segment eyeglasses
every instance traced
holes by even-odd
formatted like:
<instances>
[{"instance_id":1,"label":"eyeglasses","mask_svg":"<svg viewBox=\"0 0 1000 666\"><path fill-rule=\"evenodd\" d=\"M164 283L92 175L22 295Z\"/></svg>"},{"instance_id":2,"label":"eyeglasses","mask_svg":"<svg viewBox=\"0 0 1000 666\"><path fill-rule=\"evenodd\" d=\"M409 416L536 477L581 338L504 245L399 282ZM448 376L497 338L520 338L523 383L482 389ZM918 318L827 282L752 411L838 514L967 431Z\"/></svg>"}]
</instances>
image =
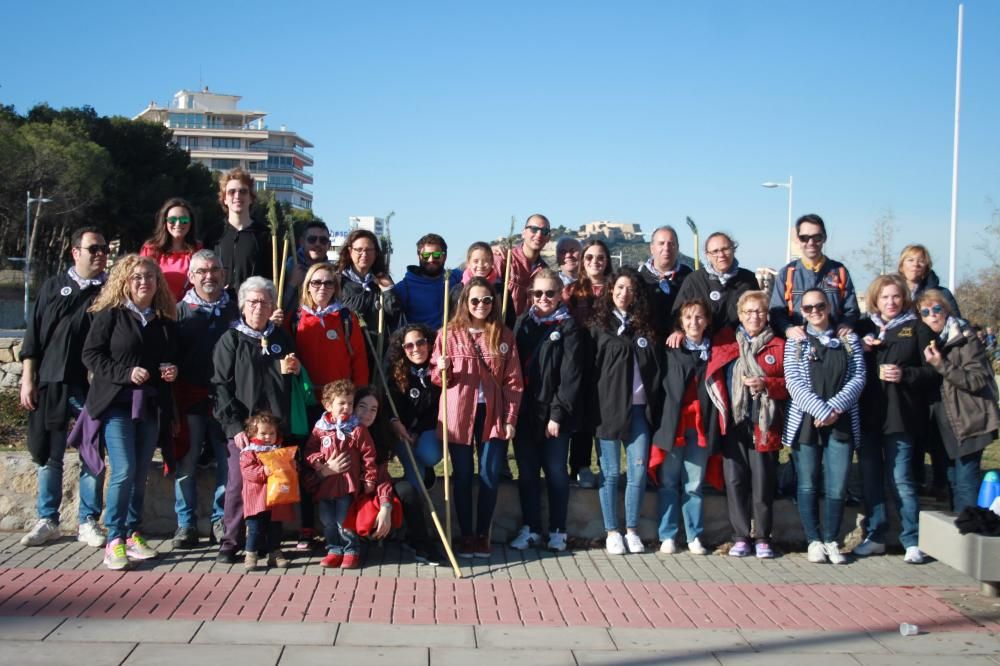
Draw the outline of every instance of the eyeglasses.
<instances>
[{"instance_id":1,"label":"eyeglasses","mask_svg":"<svg viewBox=\"0 0 1000 666\"><path fill-rule=\"evenodd\" d=\"M486 296L481 298L473 297L469 299L470 304L474 307L478 306L482 303L484 305L491 305L494 301L494 296Z\"/></svg>"},{"instance_id":2,"label":"eyeglasses","mask_svg":"<svg viewBox=\"0 0 1000 666\"><path fill-rule=\"evenodd\" d=\"M307 244L314 244L329 245L330 241L330 237L324 236L310 235L306 237Z\"/></svg>"},{"instance_id":3,"label":"eyeglasses","mask_svg":"<svg viewBox=\"0 0 1000 666\"><path fill-rule=\"evenodd\" d=\"M314 289L327 288L333 288L335 285L335 281L331 280L324 280L314 279L309 281L309 286Z\"/></svg>"},{"instance_id":4,"label":"eyeglasses","mask_svg":"<svg viewBox=\"0 0 1000 666\"><path fill-rule=\"evenodd\" d=\"M589 254L584 256L584 261L589 262L602 263L607 261L606 257L602 254L597 255Z\"/></svg>"},{"instance_id":5,"label":"eyeglasses","mask_svg":"<svg viewBox=\"0 0 1000 666\"><path fill-rule=\"evenodd\" d=\"M263 309L272 307L271 301L267 300L247 300L243 303L253 309Z\"/></svg>"},{"instance_id":6,"label":"eyeglasses","mask_svg":"<svg viewBox=\"0 0 1000 666\"><path fill-rule=\"evenodd\" d=\"M809 314L814 312L818 313L822 313L826 311L827 307L827 303L817 303L815 304L803 304L801 307L803 312Z\"/></svg>"},{"instance_id":7,"label":"eyeglasses","mask_svg":"<svg viewBox=\"0 0 1000 666\"><path fill-rule=\"evenodd\" d=\"M806 234L799 234L798 237L799 242L804 245L811 242L815 244L822 244L825 240L825 234L814 234L810 235Z\"/></svg>"},{"instance_id":8,"label":"eyeglasses","mask_svg":"<svg viewBox=\"0 0 1000 666\"><path fill-rule=\"evenodd\" d=\"M222 268L218 266L214 266L210 268L201 268L193 270L192 272L195 276L202 277L211 274L217 274L222 272Z\"/></svg>"},{"instance_id":9,"label":"eyeglasses","mask_svg":"<svg viewBox=\"0 0 1000 666\"><path fill-rule=\"evenodd\" d=\"M550 289L551 290L534 290L527 292L536 299L540 299L543 295L547 298L551 299L555 297L558 292Z\"/></svg>"},{"instance_id":10,"label":"eyeglasses","mask_svg":"<svg viewBox=\"0 0 1000 666\"><path fill-rule=\"evenodd\" d=\"M922 317L929 317L932 313L936 315L941 313L945 310L940 304L936 304L928 308L924 308L920 309L920 313Z\"/></svg>"},{"instance_id":11,"label":"eyeglasses","mask_svg":"<svg viewBox=\"0 0 1000 666\"><path fill-rule=\"evenodd\" d=\"M410 352L422 347L426 347L428 344L428 340L425 338L420 338L414 341L405 343L402 346L405 351Z\"/></svg>"},{"instance_id":12,"label":"eyeglasses","mask_svg":"<svg viewBox=\"0 0 1000 666\"><path fill-rule=\"evenodd\" d=\"M142 283L156 283L156 275L153 273L139 273L128 276L129 281L137 284Z\"/></svg>"},{"instance_id":13,"label":"eyeglasses","mask_svg":"<svg viewBox=\"0 0 1000 666\"><path fill-rule=\"evenodd\" d=\"M249 189L245 187L240 188L226 189L227 196L232 197L239 195L246 195L249 193Z\"/></svg>"},{"instance_id":14,"label":"eyeglasses","mask_svg":"<svg viewBox=\"0 0 1000 666\"><path fill-rule=\"evenodd\" d=\"M351 250L354 254L361 255L374 254L376 251L376 249L372 247L364 247L362 248L352 247Z\"/></svg>"},{"instance_id":15,"label":"eyeglasses","mask_svg":"<svg viewBox=\"0 0 1000 666\"><path fill-rule=\"evenodd\" d=\"M540 227L532 225L529 225L524 228L528 231L533 234L538 234L544 236L549 236L551 233L551 229L547 227Z\"/></svg>"},{"instance_id":16,"label":"eyeglasses","mask_svg":"<svg viewBox=\"0 0 1000 666\"><path fill-rule=\"evenodd\" d=\"M755 317L759 318L767 316L767 311L757 310L742 310L741 314L748 317Z\"/></svg>"},{"instance_id":17,"label":"eyeglasses","mask_svg":"<svg viewBox=\"0 0 1000 666\"><path fill-rule=\"evenodd\" d=\"M713 256L720 256L734 253L735 249L735 246L729 246L725 247L712 250L706 250L706 254Z\"/></svg>"},{"instance_id":18,"label":"eyeglasses","mask_svg":"<svg viewBox=\"0 0 1000 666\"><path fill-rule=\"evenodd\" d=\"M98 244L94 244L89 246L78 246L79 249L88 251L91 255L98 254L103 254L107 255L110 251L110 246L106 244L102 245Z\"/></svg>"},{"instance_id":19,"label":"eyeglasses","mask_svg":"<svg viewBox=\"0 0 1000 666\"><path fill-rule=\"evenodd\" d=\"M432 259L440 259L445 255L444 251L430 251L426 252L420 252L420 257L426 261Z\"/></svg>"},{"instance_id":20,"label":"eyeglasses","mask_svg":"<svg viewBox=\"0 0 1000 666\"><path fill-rule=\"evenodd\" d=\"M169 216L165 218L166 224L171 225L176 225L185 226L191 223L191 219L189 216Z\"/></svg>"}]
</instances>

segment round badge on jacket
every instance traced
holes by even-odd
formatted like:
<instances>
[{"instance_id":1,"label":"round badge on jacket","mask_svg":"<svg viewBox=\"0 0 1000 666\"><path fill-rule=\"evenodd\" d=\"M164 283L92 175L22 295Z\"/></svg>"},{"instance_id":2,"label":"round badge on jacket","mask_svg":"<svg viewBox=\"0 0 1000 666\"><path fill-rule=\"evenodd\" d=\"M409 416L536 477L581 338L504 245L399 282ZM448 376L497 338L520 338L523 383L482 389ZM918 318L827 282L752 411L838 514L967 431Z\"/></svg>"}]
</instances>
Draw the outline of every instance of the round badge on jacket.
<instances>
[{"instance_id":1,"label":"round badge on jacket","mask_svg":"<svg viewBox=\"0 0 1000 666\"><path fill-rule=\"evenodd\" d=\"M338 339L338 335L337 331L333 330L330 330L326 332L326 338L329 340L334 341Z\"/></svg>"},{"instance_id":2,"label":"round badge on jacket","mask_svg":"<svg viewBox=\"0 0 1000 666\"><path fill-rule=\"evenodd\" d=\"M507 354L509 351L509 345L506 343L501 343L499 346L499 351L503 354Z\"/></svg>"},{"instance_id":3,"label":"round badge on jacket","mask_svg":"<svg viewBox=\"0 0 1000 666\"><path fill-rule=\"evenodd\" d=\"M282 347L278 344L275 343L270 346L270 349L272 353L277 354L281 352L282 351Z\"/></svg>"},{"instance_id":4,"label":"round badge on jacket","mask_svg":"<svg viewBox=\"0 0 1000 666\"><path fill-rule=\"evenodd\" d=\"M419 398L420 394L420 390L415 387L410 389L409 394L410 398L415 400Z\"/></svg>"},{"instance_id":5,"label":"round badge on jacket","mask_svg":"<svg viewBox=\"0 0 1000 666\"><path fill-rule=\"evenodd\" d=\"M767 354L764 358L765 362L770 365L774 365L776 363L776 359L773 355L769 354Z\"/></svg>"},{"instance_id":6,"label":"round badge on jacket","mask_svg":"<svg viewBox=\"0 0 1000 666\"><path fill-rule=\"evenodd\" d=\"M65 286L60 290L60 294L65 297L71 295L72 291L71 287L67 286Z\"/></svg>"},{"instance_id":7,"label":"round badge on jacket","mask_svg":"<svg viewBox=\"0 0 1000 666\"><path fill-rule=\"evenodd\" d=\"M321 441L321 443L323 447L327 447L331 446L332 442L332 438L328 436L324 436Z\"/></svg>"},{"instance_id":8,"label":"round badge on jacket","mask_svg":"<svg viewBox=\"0 0 1000 666\"><path fill-rule=\"evenodd\" d=\"M554 331L549 336L550 340L554 342L560 340L561 338L561 333L558 331Z\"/></svg>"},{"instance_id":9,"label":"round badge on jacket","mask_svg":"<svg viewBox=\"0 0 1000 666\"><path fill-rule=\"evenodd\" d=\"M710 292L709 296L712 301L718 301L720 300L722 296L721 292L717 291L718 290L714 290Z\"/></svg>"},{"instance_id":10,"label":"round badge on jacket","mask_svg":"<svg viewBox=\"0 0 1000 666\"><path fill-rule=\"evenodd\" d=\"M648 345L648 340L644 337L640 337L636 339L636 343L638 347L645 349Z\"/></svg>"}]
</instances>

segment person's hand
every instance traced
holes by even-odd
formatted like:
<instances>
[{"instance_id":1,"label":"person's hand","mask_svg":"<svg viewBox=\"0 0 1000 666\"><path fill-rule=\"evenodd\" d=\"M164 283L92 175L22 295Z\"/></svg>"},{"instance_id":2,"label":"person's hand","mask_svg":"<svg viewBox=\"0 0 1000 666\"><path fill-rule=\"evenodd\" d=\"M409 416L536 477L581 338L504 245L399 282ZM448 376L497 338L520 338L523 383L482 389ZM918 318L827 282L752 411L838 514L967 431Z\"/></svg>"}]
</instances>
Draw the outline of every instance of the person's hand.
<instances>
[{"instance_id":1,"label":"person's hand","mask_svg":"<svg viewBox=\"0 0 1000 666\"><path fill-rule=\"evenodd\" d=\"M505 439L510 440L514 439L515 435L515 426L508 423L504 425L505 435Z\"/></svg>"},{"instance_id":2,"label":"person's hand","mask_svg":"<svg viewBox=\"0 0 1000 666\"><path fill-rule=\"evenodd\" d=\"M150 374L145 368L139 367L134 367L130 374L130 379L133 384L140 385L148 381Z\"/></svg>"},{"instance_id":3,"label":"person's hand","mask_svg":"<svg viewBox=\"0 0 1000 666\"><path fill-rule=\"evenodd\" d=\"M283 357L280 361L281 374L299 374L300 370L300 364L294 353L290 353Z\"/></svg>"},{"instance_id":4,"label":"person's hand","mask_svg":"<svg viewBox=\"0 0 1000 666\"><path fill-rule=\"evenodd\" d=\"M755 395L762 393L765 389L765 382L763 377L748 377L743 380L744 386L750 389L751 393Z\"/></svg>"},{"instance_id":5,"label":"person's hand","mask_svg":"<svg viewBox=\"0 0 1000 666\"><path fill-rule=\"evenodd\" d=\"M364 481L364 494L368 495L374 493L376 485L373 481Z\"/></svg>"},{"instance_id":6,"label":"person's hand","mask_svg":"<svg viewBox=\"0 0 1000 666\"><path fill-rule=\"evenodd\" d=\"M839 419L842 413L837 410L833 410L825 419L815 419L814 424L818 427L823 427L827 426L832 425Z\"/></svg>"},{"instance_id":7,"label":"person's hand","mask_svg":"<svg viewBox=\"0 0 1000 666\"><path fill-rule=\"evenodd\" d=\"M868 334L862 338L862 346L864 351L869 352L874 348L882 344L881 340L871 334Z\"/></svg>"},{"instance_id":8,"label":"person's hand","mask_svg":"<svg viewBox=\"0 0 1000 666\"><path fill-rule=\"evenodd\" d=\"M380 539L387 536L391 528L391 508L387 506L381 506L374 522L374 531L370 533L370 536L376 539Z\"/></svg>"},{"instance_id":9,"label":"person's hand","mask_svg":"<svg viewBox=\"0 0 1000 666\"><path fill-rule=\"evenodd\" d=\"M391 422L391 426L394 432L399 439L411 446L415 443L415 437L411 435L405 426L398 419Z\"/></svg>"},{"instance_id":10,"label":"person's hand","mask_svg":"<svg viewBox=\"0 0 1000 666\"><path fill-rule=\"evenodd\" d=\"M902 378L902 370L898 365L892 364L882 364L879 369L880 371L880 379L886 382L893 383L899 383Z\"/></svg>"},{"instance_id":11,"label":"person's hand","mask_svg":"<svg viewBox=\"0 0 1000 666\"><path fill-rule=\"evenodd\" d=\"M929 364L936 368L940 368L942 363L942 357L935 344L931 344L924 349L924 358ZM23 386L22 388L22 397L23 395ZM23 403L23 397L22 399L22 405Z\"/></svg>"},{"instance_id":12,"label":"person's hand","mask_svg":"<svg viewBox=\"0 0 1000 666\"><path fill-rule=\"evenodd\" d=\"M439 371L446 371L450 368L450 364L448 358L443 355L438 358L437 364Z\"/></svg>"},{"instance_id":13,"label":"person's hand","mask_svg":"<svg viewBox=\"0 0 1000 666\"><path fill-rule=\"evenodd\" d=\"M382 290L386 290L394 286L393 281L389 278L387 274L383 274L376 277L376 281L379 286Z\"/></svg>"},{"instance_id":14,"label":"person's hand","mask_svg":"<svg viewBox=\"0 0 1000 666\"><path fill-rule=\"evenodd\" d=\"M853 331L851 327L845 324L840 324L837 328L837 337L843 337L847 335Z\"/></svg>"},{"instance_id":15,"label":"person's hand","mask_svg":"<svg viewBox=\"0 0 1000 666\"><path fill-rule=\"evenodd\" d=\"M549 420L546 427L546 436L550 438L555 438L559 437L560 431L560 424L553 420Z\"/></svg>"},{"instance_id":16,"label":"person's hand","mask_svg":"<svg viewBox=\"0 0 1000 666\"><path fill-rule=\"evenodd\" d=\"M282 309L278 308L273 311L271 316L269 317L269 321L273 323L276 326L281 326L283 322L284 314Z\"/></svg>"},{"instance_id":17,"label":"person's hand","mask_svg":"<svg viewBox=\"0 0 1000 666\"><path fill-rule=\"evenodd\" d=\"M351 456L347 451L338 453L327 461L326 466L329 469L334 473L342 473L346 471L350 468L351 460Z\"/></svg>"},{"instance_id":18,"label":"person's hand","mask_svg":"<svg viewBox=\"0 0 1000 666\"><path fill-rule=\"evenodd\" d=\"M807 335L803 326L792 326L786 329L785 334L787 340L791 340L800 341L806 339Z\"/></svg>"},{"instance_id":19,"label":"person's hand","mask_svg":"<svg viewBox=\"0 0 1000 666\"><path fill-rule=\"evenodd\" d=\"M674 349L679 348L684 339L684 333L679 331L675 331L668 336L666 340L665 344L668 348L672 348Z\"/></svg>"},{"instance_id":20,"label":"person's hand","mask_svg":"<svg viewBox=\"0 0 1000 666\"><path fill-rule=\"evenodd\" d=\"M264 474L267 476L271 476L271 470L267 465L263 465Z\"/></svg>"},{"instance_id":21,"label":"person's hand","mask_svg":"<svg viewBox=\"0 0 1000 666\"><path fill-rule=\"evenodd\" d=\"M178 373L178 369L176 365L172 364L160 364L160 371L161 379L166 382L171 383L177 379Z\"/></svg>"},{"instance_id":22,"label":"person's hand","mask_svg":"<svg viewBox=\"0 0 1000 666\"><path fill-rule=\"evenodd\" d=\"M26 372L21 376L20 391L20 402L23 408L30 411L34 411L37 406L37 389L33 378Z\"/></svg>"},{"instance_id":23,"label":"person's hand","mask_svg":"<svg viewBox=\"0 0 1000 666\"><path fill-rule=\"evenodd\" d=\"M243 451L249 444L249 438L246 433L241 431L236 434L233 439L235 445L239 451Z\"/></svg>"}]
</instances>

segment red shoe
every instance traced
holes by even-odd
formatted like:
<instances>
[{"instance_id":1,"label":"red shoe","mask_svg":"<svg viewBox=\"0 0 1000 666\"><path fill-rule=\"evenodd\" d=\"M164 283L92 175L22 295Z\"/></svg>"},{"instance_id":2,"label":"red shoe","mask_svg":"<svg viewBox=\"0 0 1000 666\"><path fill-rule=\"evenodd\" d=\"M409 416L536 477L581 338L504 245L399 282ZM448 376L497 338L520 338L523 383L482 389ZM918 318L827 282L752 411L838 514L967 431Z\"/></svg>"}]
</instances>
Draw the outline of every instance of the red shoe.
<instances>
[{"instance_id":1,"label":"red shoe","mask_svg":"<svg viewBox=\"0 0 1000 666\"><path fill-rule=\"evenodd\" d=\"M455 552L456 556L463 559L471 559L475 553L475 537L467 536L463 536L459 538Z\"/></svg>"},{"instance_id":2,"label":"red shoe","mask_svg":"<svg viewBox=\"0 0 1000 666\"><path fill-rule=\"evenodd\" d=\"M360 568L360 558L357 554L351 553L346 553L343 557L341 568L346 569L356 569Z\"/></svg>"},{"instance_id":3,"label":"red shoe","mask_svg":"<svg viewBox=\"0 0 1000 666\"><path fill-rule=\"evenodd\" d=\"M491 557L491 546L489 536L485 535L476 537L474 541L474 557L481 558L487 559Z\"/></svg>"},{"instance_id":4,"label":"red shoe","mask_svg":"<svg viewBox=\"0 0 1000 666\"><path fill-rule=\"evenodd\" d=\"M345 560L344 554L336 553L328 553L319 564L323 567L330 568L337 568L341 567Z\"/></svg>"}]
</instances>

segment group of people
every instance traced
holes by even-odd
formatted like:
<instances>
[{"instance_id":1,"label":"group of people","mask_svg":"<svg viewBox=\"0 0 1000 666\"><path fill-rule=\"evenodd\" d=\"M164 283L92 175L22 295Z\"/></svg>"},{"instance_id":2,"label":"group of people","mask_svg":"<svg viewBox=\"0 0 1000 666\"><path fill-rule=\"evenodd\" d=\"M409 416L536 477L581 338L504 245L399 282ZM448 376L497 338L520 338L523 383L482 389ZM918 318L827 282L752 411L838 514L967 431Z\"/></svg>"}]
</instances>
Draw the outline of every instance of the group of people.
<instances>
[{"instance_id":1,"label":"group of people","mask_svg":"<svg viewBox=\"0 0 1000 666\"><path fill-rule=\"evenodd\" d=\"M72 237L72 267L43 285L22 345L21 403L29 411L29 448L39 470L38 521L21 543L37 546L58 537L63 458L68 443L81 451L78 540L105 549L104 565L116 571L157 555L142 535L145 484L156 448L175 477L176 549L199 545L196 463L203 449L214 452L216 471L209 535L221 562L235 563L241 549L245 567L287 566L282 523L299 515L299 550L325 545L324 567L360 567L360 537L382 538L402 525L416 561L435 563L443 556L427 523L424 498L448 444L458 530L453 552L460 558L487 557L501 471L513 443L523 524L510 547L566 550L570 482L598 488L609 554L644 552L637 525L647 481L657 487L659 552L704 554L702 495L705 482L726 490L735 556L774 557L771 532L780 448L791 447L797 500L811 562L845 562L839 547L848 474L855 453L860 462L866 523L858 557L885 552L888 484L899 511L906 562L924 561L917 544L918 483L925 450L934 458L935 480L949 485L955 511L975 503L981 455L1000 427L996 385L984 347L962 319L952 294L938 284L926 248L914 244L903 250L897 274L877 276L868 289L864 319L847 267L822 253L827 233L822 218L806 214L795 223L802 256L779 271L769 295L736 259L736 239L719 231L706 238L703 265L695 271L680 262L677 232L667 225L654 231L646 263L613 271L608 247L600 240L559 239L551 269L540 256L553 231L545 215L528 217L520 244L505 252L474 242L462 270L446 271L447 243L434 233L417 241L417 261L397 284L389 275L378 239L365 229L350 232L336 262L329 262L330 234L323 222L307 223L287 264L284 293L273 284L270 232L249 214L255 195L251 175L236 168L220 178L220 201L229 221L213 250L198 244L193 207L182 199L169 199L159 211L152 240L105 272L109 247L97 227L80 228ZM624 461L624 534L617 503ZM393 456L403 465L401 479L388 473ZM548 501L547 522L541 512L542 473ZM104 501L105 459L111 471Z\"/></svg>"}]
</instances>

